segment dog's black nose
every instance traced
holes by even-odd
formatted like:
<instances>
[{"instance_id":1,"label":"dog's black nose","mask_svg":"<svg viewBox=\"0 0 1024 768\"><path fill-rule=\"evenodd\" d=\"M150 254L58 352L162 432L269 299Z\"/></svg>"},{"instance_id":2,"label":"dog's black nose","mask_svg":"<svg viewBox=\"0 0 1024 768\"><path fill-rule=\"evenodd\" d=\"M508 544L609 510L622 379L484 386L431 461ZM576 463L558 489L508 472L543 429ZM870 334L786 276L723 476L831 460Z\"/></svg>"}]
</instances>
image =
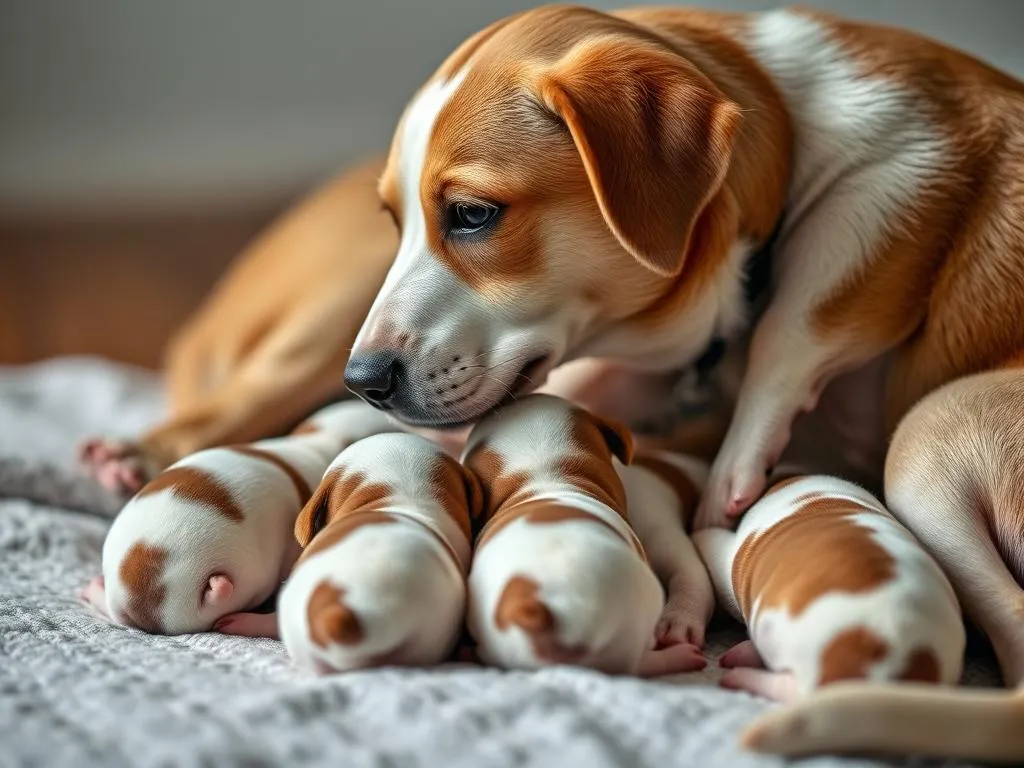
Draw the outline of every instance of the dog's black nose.
<instances>
[{"instance_id":1,"label":"dog's black nose","mask_svg":"<svg viewBox=\"0 0 1024 768\"><path fill-rule=\"evenodd\" d=\"M380 351L351 357L345 369L344 380L347 387L354 393L376 407L385 407L396 391L402 371L402 364L397 353L389 351Z\"/></svg>"}]
</instances>

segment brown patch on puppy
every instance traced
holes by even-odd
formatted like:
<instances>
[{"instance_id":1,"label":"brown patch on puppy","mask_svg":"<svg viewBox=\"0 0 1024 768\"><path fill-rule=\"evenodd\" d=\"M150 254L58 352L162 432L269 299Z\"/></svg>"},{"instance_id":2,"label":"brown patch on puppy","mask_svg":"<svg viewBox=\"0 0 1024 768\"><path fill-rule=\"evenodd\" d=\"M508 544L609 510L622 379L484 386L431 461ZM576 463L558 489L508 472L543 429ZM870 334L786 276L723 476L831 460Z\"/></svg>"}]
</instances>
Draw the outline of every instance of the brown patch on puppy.
<instances>
[{"instance_id":1,"label":"brown patch on puppy","mask_svg":"<svg viewBox=\"0 0 1024 768\"><path fill-rule=\"evenodd\" d=\"M293 466L275 454L247 445L234 445L227 448L231 451L272 464L283 471L292 483L300 500L300 504L304 504L311 498L311 491L307 482Z\"/></svg>"},{"instance_id":2,"label":"brown patch on puppy","mask_svg":"<svg viewBox=\"0 0 1024 768\"><path fill-rule=\"evenodd\" d=\"M311 593L307 606L307 619L312 642L321 648L327 648L330 644L351 645L357 644L364 639L364 631L356 614L344 602L345 590L334 586L326 581L322 581Z\"/></svg>"},{"instance_id":3,"label":"brown patch on puppy","mask_svg":"<svg viewBox=\"0 0 1024 768\"><path fill-rule=\"evenodd\" d=\"M898 680L909 682L934 683L941 683L941 671L939 661L933 650L926 648L918 648L910 654L905 668Z\"/></svg>"},{"instance_id":4,"label":"brown patch on puppy","mask_svg":"<svg viewBox=\"0 0 1024 768\"><path fill-rule=\"evenodd\" d=\"M896 561L874 538L871 530L853 521L851 516L874 511L851 500L815 496L794 502L801 506L789 516L769 528L747 538L740 547L733 562L732 581L739 605L745 619L749 622L754 604L760 598L759 609L786 609L791 616L797 616L818 598L830 592L857 593L874 590L896 577Z\"/></svg>"},{"instance_id":5,"label":"brown patch on puppy","mask_svg":"<svg viewBox=\"0 0 1024 768\"><path fill-rule=\"evenodd\" d=\"M525 489L532 477L526 472L507 472L502 454L486 444L482 444L469 452L463 465L480 480L481 485L483 516L484 521L490 520L499 508L525 500Z\"/></svg>"},{"instance_id":6,"label":"brown patch on puppy","mask_svg":"<svg viewBox=\"0 0 1024 768\"><path fill-rule=\"evenodd\" d=\"M373 525L395 524L395 517L388 513L373 511L361 511L349 514L332 521L328 526L318 533L304 549L299 559L300 561L337 544L349 535L364 526Z\"/></svg>"},{"instance_id":7,"label":"brown patch on puppy","mask_svg":"<svg viewBox=\"0 0 1024 768\"><path fill-rule=\"evenodd\" d=\"M227 487L211 474L194 466L171 467L157 476L139 491L138 499L169 489L175 497L201 505L211 507L228 519L234 522L244 521L244 513Z\"/></svg>"},{"instance_id":8,"label":"brown patch on puppy","mask_svg":"<svg viewBox=\"0 0 1024 768\"><path fill-rule=\"evenodd\" d=\"M357 512L378 510L391 494L390 487L382 483L368 483L362 473L345 474L343 467L337 467L326 474L314 494L304 506L296 520L294 531L298 543L304 547L308 545L314 536L326 526L340 516Z\"/></svg>"},{"instance_id":9,"label":"brown patch on puppy","mask_svg":"<svg viewBox=\"0 0 1024 768\"><path fill-rule=\"evenodd\" d=\"M476 540L475 550L478 551L507 525L521 518L528 522L541 525L558 523L573 520L588 522L603 526L621 538L620 532L608 523L584 510L552 500L545 499L518 503L500 511L487 522ZM627 541L642 558L646 559L646 555L638 539L634 536Z\"/></svg>"},{"instance_id":10,"label":"brown patch on puppy","mask_svg":"<svg viewBox=\"0 0 1024 768\"><path fill-rule=\"evenodd\" d=\"M440 454L430 473L430 484L433 494L442 508L459 526L468 539L472 540L471 508L475 503L474 497L477 493L479 488L474 477L450 456Z\"/></svg>"},{"instance_id":11,"label":"brown patch on puppy","mask_svg":"<svg viewBox=\"0 0 1024 768\"><path fill-rule=\"evenodd\" d=\"M167 549L148 545L143 542L137 542L129 549L119 567L119 577L127 592L128 598L124 611L133 626L151 633L159 633L162 629L160 613L166 594L166 589L162 582L168 555Z\"/></svg>"},{"instance_id":12,"label":"brown patch on puppy","mask_svg":"<svg viewBox=\"0 0 1024 768\"><path fill-rule=\"evenodd\" d=\"M700 491L688 475L677 465L653 454L637 455L633 463L648 470L670 486L679 500L679 510L684 529L690 531L696 509L700 499Z\"/></svg>"},{"instance_id":13,"label":"brown patch on puppy","mask_svg":"<svg viewBox=\"0 0 1024 768\"><path fill-rule=\"evenodd\" d=\"M862 627L856 627L838 634L822 653L819 685L845 680L866 678L872 665L876 664L884 659L889 650L888 644L869 629Z\"/></svg>"},{"instance_id":14,"label":"brown patch on puppy","mask_svg":"<svg viewBox=\"0 0 1024 768\"><path fill-rule=\"evenodd\" d=\"M557 469L568 483L613 509L624 519L628 519L625 490L612 462L612 454L628 465L632 457L633 446L631 434L624 426L581 409L572 412L569 439L572 451L557 462Z\"/></svg>"},{"instance_id":15,"label":"brown patch on puppy","mask_svg":"<svg viewBox=\"0 0 1024 768\"><path fill-rule=\"evenodd\" d=\"M537 658L554 663L567 663L579 659L587 649L583 646L567 647L557 638L557 622L555 617L539 597L540 586L533 580L522 576L513 576L507 583L496 605L494 619L495 624L499 630L506 631L515 625L529 636Z\"/></svg>"}]
</instances>

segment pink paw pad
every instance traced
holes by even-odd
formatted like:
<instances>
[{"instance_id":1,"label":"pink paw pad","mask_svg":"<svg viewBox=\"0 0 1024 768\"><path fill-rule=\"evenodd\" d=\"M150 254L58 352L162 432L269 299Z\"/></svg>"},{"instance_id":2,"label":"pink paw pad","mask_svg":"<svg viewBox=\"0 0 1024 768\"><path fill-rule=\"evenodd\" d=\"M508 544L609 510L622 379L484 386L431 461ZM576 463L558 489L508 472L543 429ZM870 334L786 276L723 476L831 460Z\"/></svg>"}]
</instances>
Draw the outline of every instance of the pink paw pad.
<instances>
[{"instance_id":1,"label":"pink paw pad","mask_svg":"<svg viewBox=\"0 0 1024 768\"><path fill-rule=\"evenodd\" d=\"M114 493L128 495L132 494L140 490L147 480L143 454L137 446L120 442L93 438L82 445L79 452L79 462L96 480L102 487Z\"/></svg>"}]
</instances>

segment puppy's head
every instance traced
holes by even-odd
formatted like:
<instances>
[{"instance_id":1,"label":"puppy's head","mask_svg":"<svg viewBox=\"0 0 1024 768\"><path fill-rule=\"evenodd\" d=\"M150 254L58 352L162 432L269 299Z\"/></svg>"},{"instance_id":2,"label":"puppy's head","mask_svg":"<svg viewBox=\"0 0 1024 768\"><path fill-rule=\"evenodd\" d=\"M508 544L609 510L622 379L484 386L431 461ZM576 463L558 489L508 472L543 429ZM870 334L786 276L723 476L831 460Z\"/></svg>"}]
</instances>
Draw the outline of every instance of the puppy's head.
<instances>
[{"instance_id":1,"label":"puppy's head","mask_svg":"<svg viewBox=\"0 0 1024 768\"><path fill-rule=\"evenodd\" d=\"M358 336L345 376L350 389L409 423L445 427L471 422L504 400L540 385L549 369L585 353L655 364L641 348L621 343L619 331L679 283L703 280L697 252L702 214L724 181L740 112L702 73L663 41L626 21L582 8L547 7L500 21L463 43L413 99L399 123L379 191L403 233L396 261ZM685 322L686 306L674 307L675 322ZM695 352L707 341L694 338Z\"/></svg>"},{"instance_id":2,"label":"puppy's head","mask_svg":"<svg viewBox=\"0 0 1024 768\"><path fill-rule=\"evenodd\" d=\"M319 486L296 520L295 535L305 558L325 545L335 535L323 536L329 529L346 530L351 526L346 520L355 513L387 511L400 514L403 509L413 510L428 516L449 518L455 521L467 540L471 537L472 520L478 516L481 505L478 480L436 444L422 437L406 433L381 433L359 440L344 450L331 465Z\"/></svg>"},{"instance_id":3,"label":"puppy's head","mask_svg":"<svg viewBox=\"0 0 1024 768\"><path fill-rule=\"evenodd\" d=\"M196 466L176 466L164 472L146 486L125 506L110 528L103 547L103 567L108 615L117 623L159 634L178 634L208 630L225 614L256 608L272 594L279 584L280 568L267 565L283 558L284 540L267 541L260 528L246 521L246 513L214 474Z\"/></svg>"},{"instance_id":4,"label":"puppy's head","mask_svg":"<svg viewBox=\"0 0 1024 768\"><path fill-rule=\"evenodd\" d=\"M524 490L535 485L538 490L551 483L574 486L621 511L625 510L624 491L612 463L613 456L626 464L633 458L633 439L629 430L622 425L574 405L566 400L548 395L535 394L520 399L488 415L478 423L470 434L463 456L463 463L482 480L484 503L488 518L499 507L518 498Z\"/></svg>"}]
</instances>

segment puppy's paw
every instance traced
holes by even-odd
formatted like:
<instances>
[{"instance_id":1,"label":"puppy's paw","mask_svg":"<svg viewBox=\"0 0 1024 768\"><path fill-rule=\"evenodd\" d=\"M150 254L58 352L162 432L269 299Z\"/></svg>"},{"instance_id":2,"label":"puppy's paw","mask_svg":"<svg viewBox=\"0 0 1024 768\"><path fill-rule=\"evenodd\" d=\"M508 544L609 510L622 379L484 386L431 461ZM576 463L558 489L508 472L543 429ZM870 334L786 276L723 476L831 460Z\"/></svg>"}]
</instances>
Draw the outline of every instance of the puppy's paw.
<instances>
[{"instance_id":1,"label":"puppy's paw","mask_svg":"<svg viewBox=\"0 0 1024 768\"><path fill-rule=\"evenodd\" d=\"M655 629L656 648L665 648L681 644L688 644L700 649L704 648L706 620L707 611L669 599Z\"/></svg>"},{"instance_id":2,"label":"puppy's paw","mask_svg":"<svg viewBox=\"0 0 1024 768\"><path fill-rule=\"evenodd\" d=\"M130 496L139 490L160 471L159 462L147 454L142 446L126 441L98 438L86 441L79 448L79 463L101 486L113 493L124 496Z\"/></svg>"},{"instance_id":3,"label":"puppy's paw","mask_svg":"<svg viewBox=\"0 0 1024 768\"><path fill-rule=\"evenodd\" d=\"M638 674L643 677L653 677L701 671L707 667L707 661L702 652L692 644L686 643L681 643L663 648L657 648L645 652L641 658Z\"/></svg>"},{"instance_id":4,"label":"puppy's paw","mask_svg":"<svg viewBox=\"0 0 1024 768\"><path fill-rule=\"evenodd\" d=\"M778 702L791 702L798 698L795 677L789 672L771 672L766 670L743 667L730 670L724 675L719 683L721 687L729 690L742 691Z\"/></svg>"},{"instance_id":5,"label":"puppy's paw","mask_svg":"<svg viewBox=\"0 0 1024 768\"><path fill-rule=\"evenodd\" d=\"M753 644L751 640L746 640L732 647L723 654L719 659L719 665L724 668L728 669L743 668L764 668L764 663L760 655Z\"/></svg>"},{"instance_id":6,"label":"puppy's paw","mask_svg":"<svg viewBox=\"0 0 1024 768\"><path fill-rule=\"evenodd\" d=\"M103 616L109 619L105 590L105 578L101 575L92 579L78 594L78 598L89 605Z\"/></svg>"},{"instance_id":7,"label":"puppy's paw","mask_svg":"<svg viewBox=\"0 0 1024 768\"><path fill-rule=\"evenodd\" d=\"M279 640L278 622L276 613L267 614L247 613L235 613L224 616L214 624L213 631L223 634L250 637L266 637Z\"/></svg>"}]
</instances>

